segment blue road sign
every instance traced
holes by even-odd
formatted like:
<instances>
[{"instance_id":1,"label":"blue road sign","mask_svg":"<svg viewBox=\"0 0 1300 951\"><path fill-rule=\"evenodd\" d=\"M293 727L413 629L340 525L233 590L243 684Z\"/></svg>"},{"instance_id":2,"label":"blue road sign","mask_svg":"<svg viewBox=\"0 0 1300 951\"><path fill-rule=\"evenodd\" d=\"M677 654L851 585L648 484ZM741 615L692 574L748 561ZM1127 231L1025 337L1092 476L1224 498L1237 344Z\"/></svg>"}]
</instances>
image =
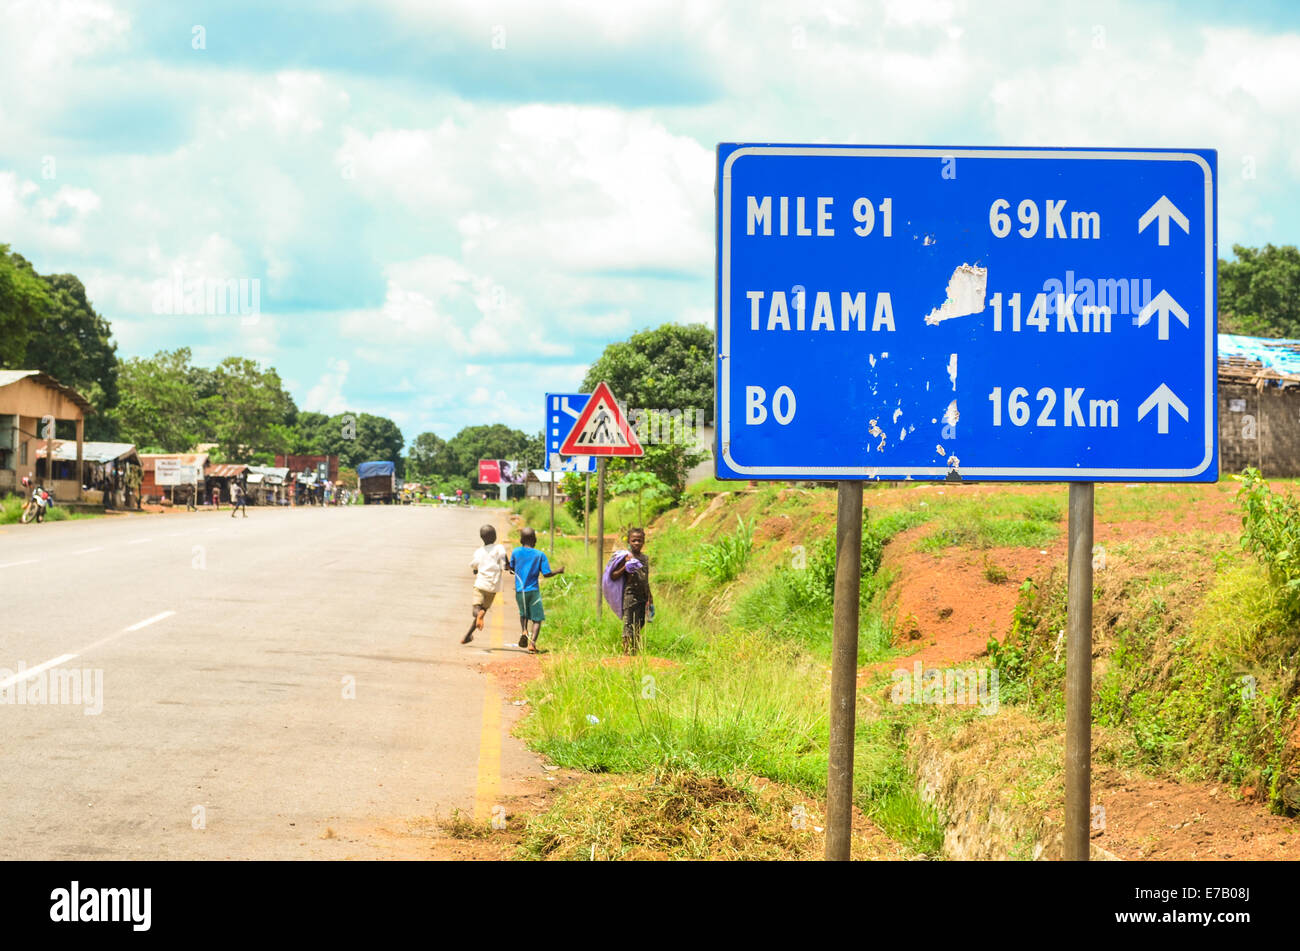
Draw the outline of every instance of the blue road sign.
<instances>
[{"instance_id":1,"label":"blue road sign","mask_svg":"<svg viewBox=\"0 0 1300 951\"><path fill-rule=\"evenodd\" d=\"M552 471L575 472L595 472L597 468L596 458L592 456L559 456L560 446L587 404L590 394L557 394L547 393L546 398L546 424L547 468Z\"/></svg>"},{"instance_id":2,"label":"blue road sign","mask_svg":"<svg viewBox=\"0 0 1300 951\"><path fill-rule=\"evenodd\" d=\"M1216 477L1216 153L1212 150L845 147L723 144L718 147L717 229L717 476L726 479L960 479L1028 481L1214 481Z\"/></svg>"}]
</instances>

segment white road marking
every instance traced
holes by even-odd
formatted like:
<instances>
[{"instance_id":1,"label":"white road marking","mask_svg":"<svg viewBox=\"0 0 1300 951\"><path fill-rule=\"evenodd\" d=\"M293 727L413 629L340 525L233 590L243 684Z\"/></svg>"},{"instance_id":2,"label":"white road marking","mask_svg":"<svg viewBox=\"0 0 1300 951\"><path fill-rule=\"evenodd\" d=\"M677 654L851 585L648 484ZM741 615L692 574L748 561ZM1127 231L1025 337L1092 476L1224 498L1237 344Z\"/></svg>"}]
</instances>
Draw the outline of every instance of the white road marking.
<instances>
[{"instance_id":1,"label":"white road marking","mask_svg":"<svg viewBox=\"0 0 1300 951\"><path fill-rule=\"evenodd\" d=\"M126 544L134 545L135 544L140 544L149 542L153 539L149 538L143 538L130 541Z\"/></svg>"},{"instance_id":2,"label":"white road marking","mask_svg":"<svg viewBox=\"0 0 1300 951\"><path fill-rule=\"evenodd\" d=\"M15 674L0 682L0 691L20 681L28 679L48 669L59 665L77 657L77 654L64 654L54 659Z\"/></svg>"},{"instance_id":3,"label":"white road marking","mask_svg":"<svg viewBox=\"0 0 1300 951\"><path fill-rule=\"evenodd\" d=\"M161 613L130 626L123 629L127 632L135 631L157 622L163 620L176 614L175 610L170 610Z\"/></svg>"},{"instance_id":4,"label":"white road marking","mask_svg":"<svg viewBox=\"0 0 1300 951\"><path fill-rule=\"evenodd\" d=\"M72 554L76 555L80 555L104 550L102 546L100 547L94 547L74 552Z\"/></svg>"},{"instance_id":5,"label":"white road marking","mask_svg":"<svg viewBox=\"0 0 1300 951\"><path fill-rule=\"evenodd\" d=\"M0 563L0 568L4 568L36 563L41 559L28 559L30 560L19 561L1 564Z\"/></svg>"}]
</instances>

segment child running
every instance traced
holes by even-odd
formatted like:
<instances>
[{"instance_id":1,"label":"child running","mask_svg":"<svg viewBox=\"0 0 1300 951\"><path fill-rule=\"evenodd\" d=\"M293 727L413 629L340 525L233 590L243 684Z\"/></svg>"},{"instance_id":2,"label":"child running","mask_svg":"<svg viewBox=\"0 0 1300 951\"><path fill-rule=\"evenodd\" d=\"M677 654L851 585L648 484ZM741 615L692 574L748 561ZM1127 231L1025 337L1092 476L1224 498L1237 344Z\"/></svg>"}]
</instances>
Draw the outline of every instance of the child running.
<instances>
[{"instance_id":1,"label":"child running","mask_svg":"<svg viewBox=\"0 0 1300 951\"><path fill-rule=\"evenodd\" d=\"M493 603L496 593L500 590L503 570L507 564L507 557L504 547L496 542L497 536L495 528L487 523L480 528L480 536L484 544L476 550L469 564L475 576L472 607L473 620L461 643L466 645L472 641L476 630L483 630L486 612Z\"/></svg>"},{"instance_id":2,"label":"child running","mask_svg":"<svg viewBox=\"0 0 1300 951\"><path fill-rule=\"evenodd\" d=\"M516 599L520 614L521 636L518 643L520 647L526 647L529 653L538 654L537 643L544 614L538 577L548 578L564 573L564 568L552 569L545 553L536 548L536 534L534 530L526 527L520 531L520 546L513 550L508 567L515 575Z\"/></svg>"}]
</instances>

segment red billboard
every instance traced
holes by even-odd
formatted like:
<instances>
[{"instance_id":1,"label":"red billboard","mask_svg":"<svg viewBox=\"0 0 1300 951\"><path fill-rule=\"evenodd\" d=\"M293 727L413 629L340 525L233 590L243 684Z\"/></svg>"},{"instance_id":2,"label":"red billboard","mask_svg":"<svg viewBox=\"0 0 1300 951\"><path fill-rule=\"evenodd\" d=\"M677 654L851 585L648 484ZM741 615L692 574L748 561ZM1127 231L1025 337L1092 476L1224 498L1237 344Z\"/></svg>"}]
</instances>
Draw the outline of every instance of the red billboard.
<instances>
[{"instance_id":1,"label":"red billboard","mask_svg":"<svg viewBox=\"0 0 1300 951\"><path fill-rule=\"evenodd\" d=\"M478 482L481 484L499 484L501 481L500 466L500 460L492 459L479 460Z\"/></svg>"}]
</instances>

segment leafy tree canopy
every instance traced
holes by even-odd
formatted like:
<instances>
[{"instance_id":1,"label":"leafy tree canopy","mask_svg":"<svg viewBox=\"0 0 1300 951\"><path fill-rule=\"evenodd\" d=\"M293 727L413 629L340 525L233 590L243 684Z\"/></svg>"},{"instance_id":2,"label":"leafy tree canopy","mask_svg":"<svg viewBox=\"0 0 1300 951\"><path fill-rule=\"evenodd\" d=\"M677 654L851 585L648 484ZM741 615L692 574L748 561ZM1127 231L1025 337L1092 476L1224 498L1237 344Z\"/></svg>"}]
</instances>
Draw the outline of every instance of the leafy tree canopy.
<instances>
[{"instance_id":1,"label":"leafy tree canopy","mask_svg":"<svg viewBox=\"0 0 1300 951\"><path fill-rule=\"evenodd\" d=\"M608 345L600 357L589 369L583 381L583 392L591 392L601 380L608 383L616 398L631 408L658 409L704 410L706 423L713 418L714 392L714 332L703 324L688 325L666 324L658 328L634 334L629 340Z\"/></svg>"},{"instance_id":2,"label":"leafy tree canopy","mask_svg":"<svg viewBox=\"0 0 1300 951\"><path fill-rule=\"evenodd\" d=\"M1272 337L1300 338L1300 250L1295 246L1276 246L1268 244L1262 250L1234 244L1235 261L1220 260L1218 267L1219 325L1220 332Z\"/></svg>"}]
</instances>

